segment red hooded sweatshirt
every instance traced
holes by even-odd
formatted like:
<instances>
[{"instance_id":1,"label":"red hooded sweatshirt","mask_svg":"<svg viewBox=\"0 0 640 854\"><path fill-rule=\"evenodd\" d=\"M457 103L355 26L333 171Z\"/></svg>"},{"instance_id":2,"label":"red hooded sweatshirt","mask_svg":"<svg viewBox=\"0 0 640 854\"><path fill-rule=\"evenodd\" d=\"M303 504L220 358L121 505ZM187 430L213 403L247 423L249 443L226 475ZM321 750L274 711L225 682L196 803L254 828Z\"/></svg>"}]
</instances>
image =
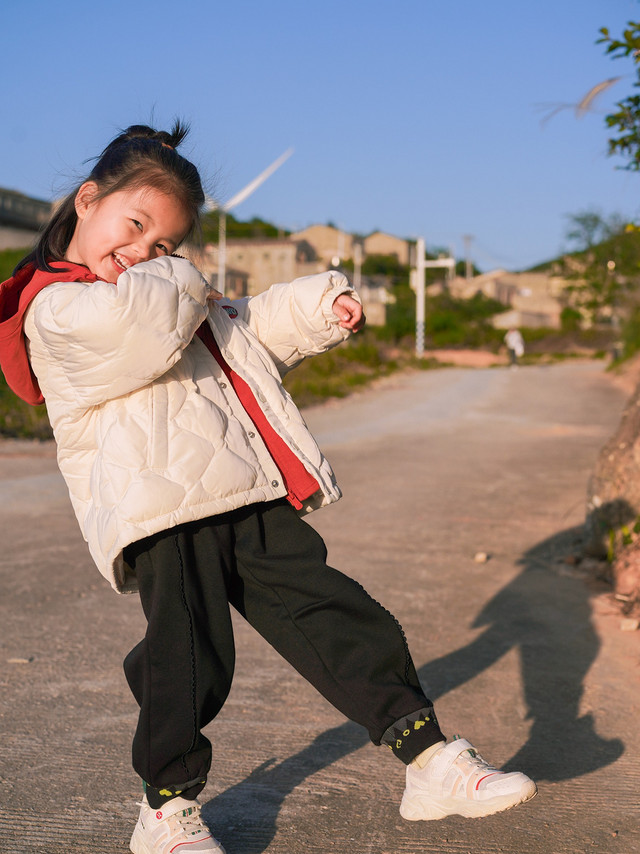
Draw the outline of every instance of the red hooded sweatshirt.
<instances>
[{"instance_id":1,"label":"red hooded sweatshirt","mask_svg":"<svg viewBox=\"0 0 640 854\"><path fill-rule=\"evenodd\" d=\"M34 269L32 265L25 266L12 277L0 285L0 366L7 382L12 391L28 403L33 405L42 404L44 400L36 378L29 363L23 328L23 317L30 303L40 290L55 282L95 282L98 278L83 266L64 261L56 261L49 263L57 272L48 272Z\"/></svg>"}]
</instances>

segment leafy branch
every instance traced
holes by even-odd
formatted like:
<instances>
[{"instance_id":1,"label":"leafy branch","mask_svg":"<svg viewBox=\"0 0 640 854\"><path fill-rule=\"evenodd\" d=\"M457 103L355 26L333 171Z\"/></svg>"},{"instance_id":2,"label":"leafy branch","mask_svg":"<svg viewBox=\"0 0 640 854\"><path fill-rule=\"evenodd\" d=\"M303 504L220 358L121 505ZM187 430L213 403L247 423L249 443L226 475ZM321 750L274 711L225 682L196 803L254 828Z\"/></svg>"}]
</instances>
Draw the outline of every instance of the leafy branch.
<instances>
[{"instance_id":1,"label":"leafy branch","mask_svg":"<svg viewBox=\"0 0 640 854\"><path fill-rule=\"evenodd\" d=\"M627 159L626 169L633 171L640 171L640 94L631 94L616 104L616 111L606 116L606 123L615 135L608 140L608 155L619 155ZM632 86L640 88L640 22L629 22L620 39L611 35L609 29L604 27L600 29L601 37L596 43L606 45L605 52L615 59L632 57L635 67L635 80Z\"/></svg>"}]
</instances>

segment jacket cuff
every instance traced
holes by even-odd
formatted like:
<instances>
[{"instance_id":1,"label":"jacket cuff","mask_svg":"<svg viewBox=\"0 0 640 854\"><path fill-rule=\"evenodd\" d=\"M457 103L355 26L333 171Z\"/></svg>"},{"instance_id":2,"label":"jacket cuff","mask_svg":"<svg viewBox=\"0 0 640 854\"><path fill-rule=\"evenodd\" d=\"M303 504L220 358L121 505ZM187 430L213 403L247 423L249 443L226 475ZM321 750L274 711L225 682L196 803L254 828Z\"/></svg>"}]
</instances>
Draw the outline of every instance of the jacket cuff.
<instances>
[{"instance_id":1,"label":"jacket cuff","mask_svg":"<svg viewBox=\"0 0 640 854\"><path fill-rule=\"evenodd\" d=\"M339 319L333 310L333 304L338 296L345 293L361 304L361 300L356 290L350 284L345 275L336 271L330 271L330 283L323 296L321 302L321 310L327 322L331 325L338 325ZM346 337L351 334L349 330L344 330Z\"/></svg>"}]
</instances>

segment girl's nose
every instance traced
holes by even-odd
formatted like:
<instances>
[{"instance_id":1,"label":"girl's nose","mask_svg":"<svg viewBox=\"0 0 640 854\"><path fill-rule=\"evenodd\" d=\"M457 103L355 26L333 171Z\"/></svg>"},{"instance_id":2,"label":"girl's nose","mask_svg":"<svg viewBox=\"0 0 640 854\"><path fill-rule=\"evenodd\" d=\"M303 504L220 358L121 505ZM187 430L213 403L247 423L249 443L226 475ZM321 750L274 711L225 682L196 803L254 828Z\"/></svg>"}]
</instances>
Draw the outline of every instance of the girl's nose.
<instances>
[{"instance_id":1,"label":"girl's nose","mask_svg":"<svg viewBox=\"0 0 640 854\"><path fill-rule=\"evenodd\" d=\"M157 250L155 244L144 240L140 240L135 247L136 254L138 255L139 263L157 257Z\"/></svg>"}]
</instances>

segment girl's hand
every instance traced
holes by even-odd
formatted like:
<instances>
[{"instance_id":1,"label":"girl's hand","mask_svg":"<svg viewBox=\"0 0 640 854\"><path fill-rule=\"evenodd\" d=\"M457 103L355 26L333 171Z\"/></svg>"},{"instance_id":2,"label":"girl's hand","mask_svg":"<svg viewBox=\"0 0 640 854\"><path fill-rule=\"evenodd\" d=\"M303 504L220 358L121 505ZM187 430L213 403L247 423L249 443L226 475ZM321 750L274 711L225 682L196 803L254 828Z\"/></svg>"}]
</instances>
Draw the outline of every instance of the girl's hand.
<instances>
[{"instance_id":1,"label":"girl's hand","mask_svg":"<svg viewBox=\"0 0 640 854\"><path fill-rule=\"evenodd\" d=\"M212 288L208 292L206 298L208 302L212 302L217 301L223 298L223 294Z\"/></svg>"},{"instance_id":2,"label":"girl's hand","mask_svg":"<svg viewBox=\"0 0 640 854\"><path fill-rule=\"evenodd\" d=\"M359 331L364 325L366 319L361 304L356 300L347 294L343 293L337 297L333 303L332 308L333 312L340 320L340 326L353 332Z\"/></svg>"}]
</instances>

